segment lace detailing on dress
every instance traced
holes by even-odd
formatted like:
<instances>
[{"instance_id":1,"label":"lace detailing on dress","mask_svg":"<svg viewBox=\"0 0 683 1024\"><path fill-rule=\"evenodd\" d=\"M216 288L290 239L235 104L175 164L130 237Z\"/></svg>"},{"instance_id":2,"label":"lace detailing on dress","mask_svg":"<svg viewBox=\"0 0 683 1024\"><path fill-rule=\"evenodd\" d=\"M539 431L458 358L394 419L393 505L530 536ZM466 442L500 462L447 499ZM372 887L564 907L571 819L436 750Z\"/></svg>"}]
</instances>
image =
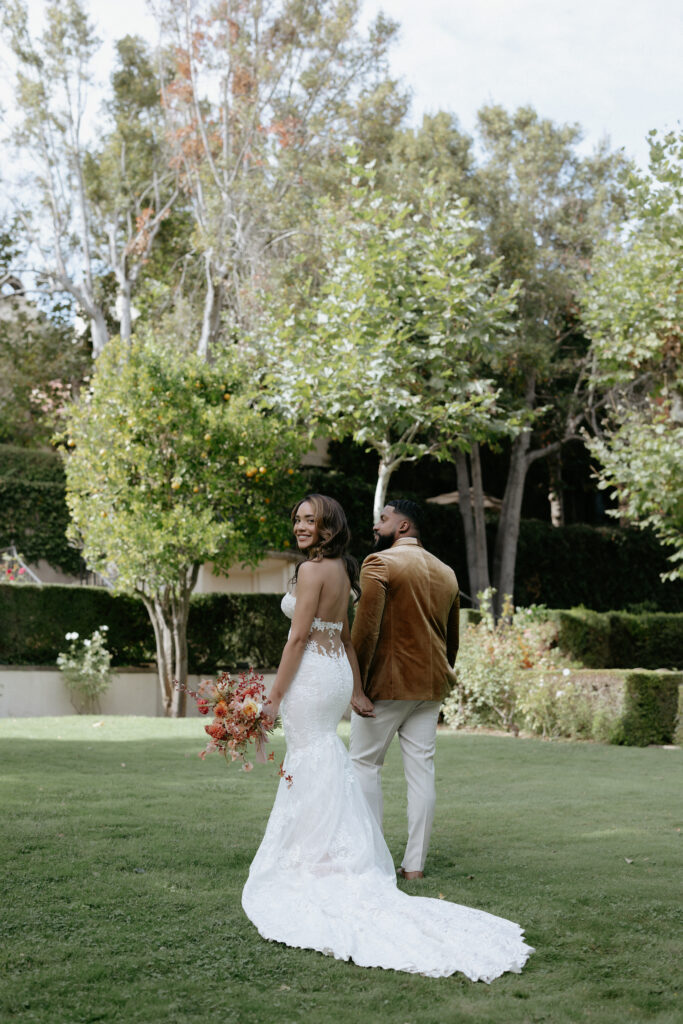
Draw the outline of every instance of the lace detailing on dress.
<instances>
[{"instance_id":1,"label":"lace detailing on dress","mask_svg":"<svg viewBox=\"0 0 683 1024\"><path fill-rule=\"evenodd\" d=\"M323 620L316 616L313 620L305 649L309 652L337 659L344 656L345 652L341 639L341 631L343 627L343 622L331 622ZM283 597L281 604L282 612L292 619L296 603L296 598L294 594L288 592Z\"/></svg>"},{"instance_id":2,"label":"lace detailing on dress","mask_svg":"<svg viewBox=\"0 0 683 1024\"><path fill-rule=\"evenodd\" d=\"M355 775L346 747L335 731L352 693L352 671L344 653L337 657L306 647L299 667L280 707L288 747L283 769L295 778L291 789L281 780L263 840L253 861L242 897L243 909L264 938L314 950L364 966L380 967L442 978L459 970L472 980L490 981L506 971L520 972L532 949L524 943L521 926L482 911L435 899L408 896L397 888L392 858ZM335 643L339 624L324 623L311 632L311 642ZM283 610L294 608L294 595L285 595Z\"/></svg>"}]
</instances>

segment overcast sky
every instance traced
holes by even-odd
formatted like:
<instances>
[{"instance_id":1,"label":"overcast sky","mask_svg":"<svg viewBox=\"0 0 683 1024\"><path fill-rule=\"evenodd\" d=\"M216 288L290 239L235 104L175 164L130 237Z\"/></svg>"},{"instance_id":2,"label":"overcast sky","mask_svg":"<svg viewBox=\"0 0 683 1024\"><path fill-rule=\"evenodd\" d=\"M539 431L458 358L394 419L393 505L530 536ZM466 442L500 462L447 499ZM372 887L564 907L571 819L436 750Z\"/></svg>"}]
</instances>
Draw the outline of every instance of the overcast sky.
<instances>
[{"instance_id":1,"label":"overcast sky","mask_svg":"<svg viewBox=\"0 0 683 1024\"><path fill-rule=\"evenodd\" d=\"M423 113L446 109L457 115L464 130L473 130L477 108L486 102L498 102L510 109L531 103L541 115L560 121L577 121L583 126L589 148L605 135L644 164L647 152L645 137L650 128L666 129L680 127L683 120L683 0L519 0L363 0L363 14L366 22L381 9L400 23L402 31L391 60L392 71L412 92L411 122L418 123ZM106 44L102 51L103 69L111 58L111 40L131 32L155 39L154 22L145 12L144 0L88 0L87 4ZM31 7L42 7L42 0L29 0Z\"/></svg>"}]
</instances>

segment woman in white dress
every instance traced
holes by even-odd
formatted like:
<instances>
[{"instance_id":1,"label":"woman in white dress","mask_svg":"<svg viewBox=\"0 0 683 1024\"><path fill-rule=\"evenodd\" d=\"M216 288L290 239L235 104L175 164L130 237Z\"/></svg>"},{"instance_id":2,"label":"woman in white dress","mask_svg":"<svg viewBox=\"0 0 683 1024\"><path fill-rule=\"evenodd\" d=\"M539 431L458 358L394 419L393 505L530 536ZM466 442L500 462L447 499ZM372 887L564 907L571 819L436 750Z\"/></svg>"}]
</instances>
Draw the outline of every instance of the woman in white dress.
<instances>
[{"instance_id":1,"label":"woman in white dress","mask_svg":"<svg viewBox=\"0 0 683 1024\"><path fill-rule=\"evenodd\" d=\"M242 899L244 910L264 938L314 950L367 967L379 967L439 977L461 972L471 979L489 982L506 971L520 972L533 949L524 943L521 926L487 913L437 899L409 896L398 889L392 857L358 782L347 751L335 730L355 691L360 694L361 685L356 656L351 643L347 611L352 588L358 594L358 566L347 553L350 536L344 512L335 499L315 494L303 498L292 511L294 536L305 559L295 571L295 594L285 594L281 608L293 621L270 695L272 714L281 713L287 744L284 772L294 781L281 780L264 837L251 866Z\"/></svg>"}]
</instances>

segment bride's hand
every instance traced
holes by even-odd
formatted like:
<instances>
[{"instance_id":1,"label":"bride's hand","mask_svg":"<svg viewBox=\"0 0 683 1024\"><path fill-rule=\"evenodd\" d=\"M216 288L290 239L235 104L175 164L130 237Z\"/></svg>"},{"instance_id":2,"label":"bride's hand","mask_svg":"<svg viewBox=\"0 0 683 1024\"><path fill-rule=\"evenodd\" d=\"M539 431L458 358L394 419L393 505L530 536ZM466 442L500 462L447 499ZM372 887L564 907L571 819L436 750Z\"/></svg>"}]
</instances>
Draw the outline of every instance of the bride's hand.
<instances>
[{"instance_id":1,"label":"bride's hand","mask_svg":"<svg viewBox=\"0 0 683 1024\"><path fill-rule=\"evenodd\" d=\"M263 705L263 713L271 719L274 725L279 714L280 702L276 702L267 697L266 698Z\"/></svg>"},{"instance_id":2,"label":"bride's hand","mask_svg":"<svg viewBox=\"0 0 683 1024\"><path fill-rule=\"evenodd\" d=\"M360 695L352 697L351 706L355 713L362 717L375 717L374 706L371 700L364 694L360 694Z\"/></svg>"}]
</instances>

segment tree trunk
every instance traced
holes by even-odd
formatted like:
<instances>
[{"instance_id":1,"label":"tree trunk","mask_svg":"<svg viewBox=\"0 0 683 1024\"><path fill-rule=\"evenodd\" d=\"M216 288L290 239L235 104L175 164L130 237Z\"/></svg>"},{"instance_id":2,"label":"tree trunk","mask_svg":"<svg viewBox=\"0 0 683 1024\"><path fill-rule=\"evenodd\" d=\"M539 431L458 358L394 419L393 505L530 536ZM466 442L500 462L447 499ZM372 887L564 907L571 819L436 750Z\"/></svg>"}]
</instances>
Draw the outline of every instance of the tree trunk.
<instances>
[{"instance_id":1,"label":"tree trunk","mask_svg":"<svg viewBox=\"0 0 683 1024\"><path fill-rule=\"evenodd\" d=\"M482 592L490 588L487 541L484 508L484 497L479 442L473 442L470 458L472 470L475 546L475 556L478 573L478 592Z\"/></svg>"},{"instance_id":2,"label":"tree trunk","mask_svg":"<svg viewBox=\"0 0 683 1024\"><path fill-rule=\"evenodd\" d=\"M474 607L480 607L479 594L490 587L490 583L484 511L484 502L479 445L474 443L470 457L472 469L472 485L466 454L460 451L456 453L455 459L460 511L464 530L471 600Z\"/></svg>"},{"instance_id":3,"label":"tree trunk","mask_svg":"<svg viewBox=\"0 0 683 1024\"><path fill-rule=\"evenodd\" d=\"M565 525L564 503L562 481L562 465L560 453L549 460L549 470L550 484L548 492L548 497L550 508L550 514L551 524L555 527L560 527Z\"/></svg>"},{"instance_id":4,"label":"tree trunk","mask_svg":"<svg viewBox=\"0 0 683 1024\"><path fill-rule=\"evenodd\" d=\"M397 464L396 462L388 462L380 458L378 469L378 474L373 505L373 524L377 522L386 503L386 497L391 476Z\"/></svg>"},{"instance_id":5,"label":"tree trunk","mask_svg":"<svg viewBox=\"0 0 683 1024\"><path fill-rule=\"evenodd\" d=\"M473 606L478 608L479 578L478 568L476 560L476 547L473 515L470 498L470 478L466 455L464 451L456 450L455 457L455 462L458 493L458 505L464 532L468 575L468 582Z\"/></svg>"},{"instance_id":6,"label":"tree trunk","mask_svg":"<svg viewBox=\"0 0 683 1024\"><path fill-rule=\"evenodd\" d=\"M117 303L117 312L119 316L119 331L122 341L126 343L130 343L132 332L131 299L131 282L125 277L125 273L123 270L119 276Z\"/></svg>"},{"instance_id":7,"label":"tree trunk","mask_svg":"<svg viewBox=\"0 0 683 1024\"><path fill-rule=\"evenodd\" d=\"M515 567L525 481L528 467L527 454L531 439L531 429L524 429L513 441L508 475L497 532L494 559L494 613L497 620L500 616L506 597L514 598Z\"/></svg>"},{"instance_id":8,"label":"tree trunk","mask_svg":"<svg viewBox=\"0 0 683 1024\"><path fill-rule=\"evenodd\" d=\"M176 687L176 683L183 687L187 685L188 670L187 625L189 614L190 597L196 583L199 567L195 565L187 570L176 585L163 587L151 594L141 587L140 592L151 619L154 631L157 655L157 666L162 706L167 717L184 717L186 710L186 693Z\"/></svg>"},{"instance_id":9,"label":"tree trunk","mask_svg":"<svg viewBox=\"0 0 683 1024\"><path fill-rule=\"evenodd\" d=\"M109 334L103 314L98 310L90 315L90 319L91 335L93 351L93 358L96 359L102 352L109 339Z\"/></svg>"},{"instance_id":10,"label":"tree trunk","mask_svg":"<svg viewBox=\"0 0 683 1024\"><path fill-rule=\"evenodd\" d=\"M204 303L201 333L197 348L198 355L204 360L208 360L211 347L216 337L220 323L220 319L224 300L224 287L221 281L217 285L214 279L215 269L212 260L212 254L208 252L205 256L205 275L207 288Z\"/></svg>"}]
</instances>

